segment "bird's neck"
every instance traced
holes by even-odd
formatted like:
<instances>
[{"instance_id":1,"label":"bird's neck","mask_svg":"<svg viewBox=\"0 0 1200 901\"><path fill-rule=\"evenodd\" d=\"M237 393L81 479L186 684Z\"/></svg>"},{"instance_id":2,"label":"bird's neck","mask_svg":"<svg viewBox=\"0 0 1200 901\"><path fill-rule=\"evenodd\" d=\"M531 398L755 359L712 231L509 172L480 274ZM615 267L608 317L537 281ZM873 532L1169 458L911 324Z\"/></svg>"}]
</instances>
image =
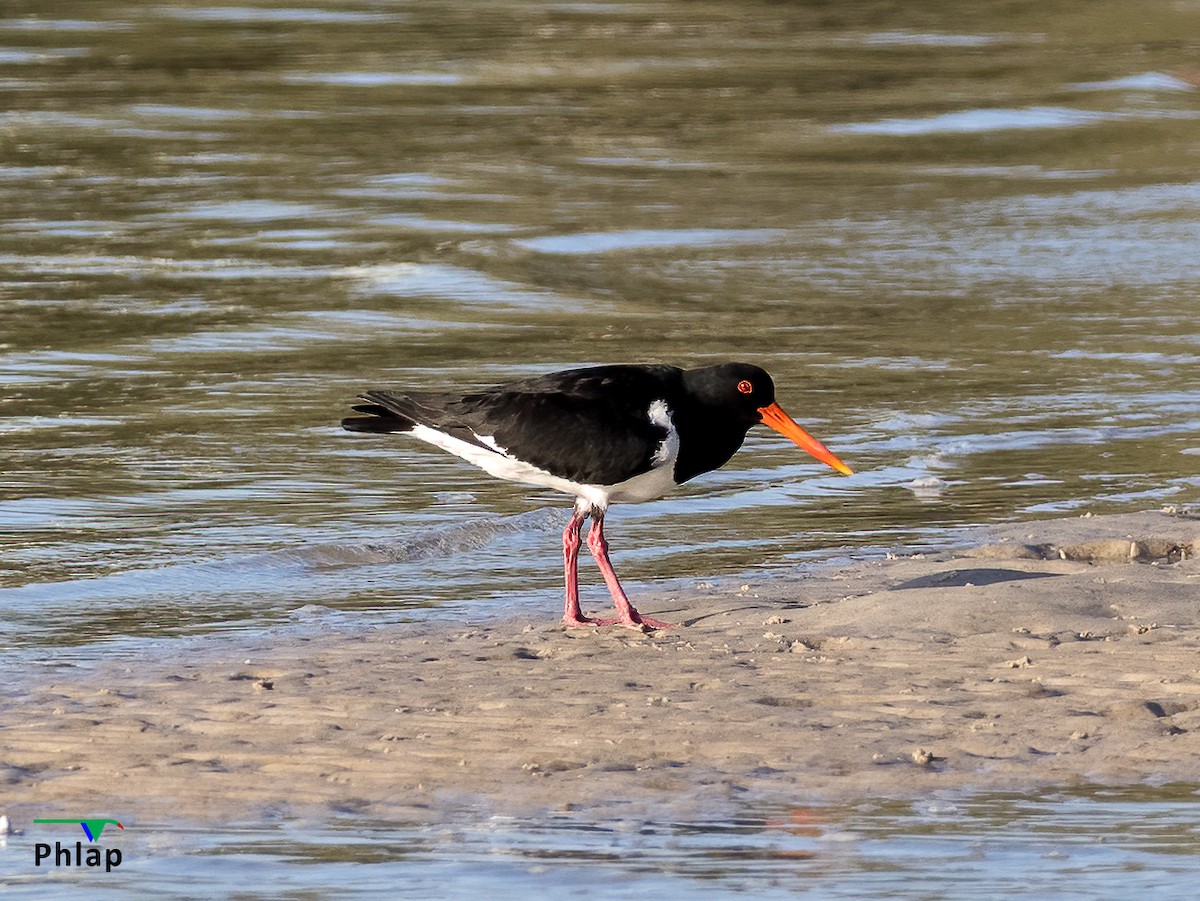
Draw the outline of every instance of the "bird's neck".
<instances>
[{"instance_id":1,"label":"bird's neck","mask_svg":"<svg viewBox=\"0 0 1200 901\"><path fill-rule=\"evenodd\" d=\"M699 475L717 469L726 463L741 446L752 423L730 417L726 411L698 405L685 405L674 412L673 421L680 438L678 455L675 464L674 478L677 483L681 484Z\"/></svg>"}]
</instances>

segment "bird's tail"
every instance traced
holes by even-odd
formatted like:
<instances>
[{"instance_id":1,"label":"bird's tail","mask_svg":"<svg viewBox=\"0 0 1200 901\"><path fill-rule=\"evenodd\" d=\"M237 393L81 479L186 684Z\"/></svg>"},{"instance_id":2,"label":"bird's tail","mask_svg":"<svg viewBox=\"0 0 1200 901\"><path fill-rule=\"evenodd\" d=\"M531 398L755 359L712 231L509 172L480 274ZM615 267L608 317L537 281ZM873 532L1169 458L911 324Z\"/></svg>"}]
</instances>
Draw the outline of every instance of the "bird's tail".
<instances>
[{"instance_id":1,"label":"bird's tail","mask_svg":"<svg viewBox=\"0 0 1200 901\"><path fill-rule=\"evenodd\" d=\"M377 433L389 433L410 431L415 424L412 420L394 414L382 406L374 405L357 405L352 408L357 412L371 414L366 416L345 418L340 422L343 429L354 432Z\"/></svg>"},{"instance_id":2,"label":"bird's tail","mask_svg":"<svg viewBox=\"0 0 1200 901\"><path fill-rule=\"evenodd\" d=\"M353 411L369 415L343 418L341 422L342 427L348 431L370 433L390 433L410 431L417 422L397 411L378 403L370 403L352 406Z\"/></svg>"},{"instance_id":3,"label":"bird's tail","mask_svg":"<svg viewBox=\"0 0 1200 901\"><path fill-rule=\"evenodd\" d=\"M443 428L447 423L447 416L444 409L449 396L429 394L412 394L389 391L371 390L360 396L366 403L352 407L356 412L370 414L362 417L350 417L342 420L342 427L350 431L378 433L407 432L419 424Z\"/></svg>"}]
</instances>

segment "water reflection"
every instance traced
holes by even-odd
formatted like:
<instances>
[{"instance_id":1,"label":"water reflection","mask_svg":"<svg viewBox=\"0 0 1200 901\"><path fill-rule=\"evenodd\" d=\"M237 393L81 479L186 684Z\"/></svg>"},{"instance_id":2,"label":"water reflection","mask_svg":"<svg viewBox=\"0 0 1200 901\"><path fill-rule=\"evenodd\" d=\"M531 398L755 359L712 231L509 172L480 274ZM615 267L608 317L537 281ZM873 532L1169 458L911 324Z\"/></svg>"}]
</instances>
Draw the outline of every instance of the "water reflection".
<instances>
[{"instance_id":1,"label":"water reflection","mask_svg":"<svg viewBox=\"0 0 1200 901\"><path fill-rule=\"evenodd\" d=\"M954 898L1036 894L1040 897L1120 897L1189 898L1200 867L1195 788L1169 785L1161 789L1096 790L1040 795L965 796L932 801L869 801L841 807L741 804L727 815L672 819L634 813L555 812L535 817L492 815L465 807L438 819L418 810L404 819L380 819L349 806L325 826L277 812L264 826L227 826L219 833L124 819L129 828L113 839L138 866L107 874L106 884L115 890L169 898L230 892L258 898L253 886L269 866L272 894L467 898L480 894L552 893L584 897L712 897L713 893L785 898L801 893L823 898ZM33 897L59 881L27 873L27 836L0 839L0 885L12 897Z\"/></svg>"}]
</instances>

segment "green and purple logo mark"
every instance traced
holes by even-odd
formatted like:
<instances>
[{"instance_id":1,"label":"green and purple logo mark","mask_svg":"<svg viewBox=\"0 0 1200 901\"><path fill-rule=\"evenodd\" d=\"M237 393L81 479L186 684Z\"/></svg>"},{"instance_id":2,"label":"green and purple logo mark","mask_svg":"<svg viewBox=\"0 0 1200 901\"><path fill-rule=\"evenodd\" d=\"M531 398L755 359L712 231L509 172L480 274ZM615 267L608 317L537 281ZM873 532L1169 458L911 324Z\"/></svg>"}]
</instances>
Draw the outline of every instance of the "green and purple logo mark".
<instances>
[{"instance_id":1,"label":"green and purple logo mark","mask_svg":"<svg viewBox=\"0 0 1200 901\"><path fill-rule=\"evenodd\" d=\"M39 867L51 860L54 867L98 867L103 865L107 873L122 863L122 851L114 847L105 848L102 856L100 847L84 847L83 841L76 841L74 845L55 842L53 849L48 842L36 842L34 849L34 864ZM34 818L34 824L61 824L80 825L90 845L98 841L106 826L115 825L124 831L124 826L114 818Z\"/></svg>"}]
</instances>

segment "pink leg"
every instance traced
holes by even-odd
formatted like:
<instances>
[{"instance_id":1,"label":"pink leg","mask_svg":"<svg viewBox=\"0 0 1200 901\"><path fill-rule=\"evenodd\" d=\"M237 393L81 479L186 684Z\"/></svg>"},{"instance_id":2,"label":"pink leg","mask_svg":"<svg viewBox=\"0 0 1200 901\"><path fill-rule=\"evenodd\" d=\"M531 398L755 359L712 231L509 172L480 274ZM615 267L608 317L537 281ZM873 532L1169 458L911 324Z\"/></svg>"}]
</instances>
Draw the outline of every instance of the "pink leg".
<instances>
[{"instance_id":1,"label":"pink leg","mask_svg":"<svg viewBox=\"0 0 1200 901\"><path fill-rule=\"evenodd\" d=\"M603 514L593 513L593 523L588 532L587 543L609 589L617 609L618 617L614 622L632 628L643 630L647 628L670 628L677 625L656 620L640 615L630 602L621 586L608 556L608 545L603 533Z\"/></svg>"},{"instance_id":2,"label":"pink leg","mask_svg":"<svg viewBox=\"0 0 1200 901\"><path fill-rule=\"evenodd\" d=\"M581 543L580 532L587 515L576 509L571 520L563 532L563 540L565 579L565 592L564 623L569 627L582 627L592 625L613 625L617 620L602 620L590 618L582 615L578 593L578 559Z\"/></svg>"}]
</instances>

